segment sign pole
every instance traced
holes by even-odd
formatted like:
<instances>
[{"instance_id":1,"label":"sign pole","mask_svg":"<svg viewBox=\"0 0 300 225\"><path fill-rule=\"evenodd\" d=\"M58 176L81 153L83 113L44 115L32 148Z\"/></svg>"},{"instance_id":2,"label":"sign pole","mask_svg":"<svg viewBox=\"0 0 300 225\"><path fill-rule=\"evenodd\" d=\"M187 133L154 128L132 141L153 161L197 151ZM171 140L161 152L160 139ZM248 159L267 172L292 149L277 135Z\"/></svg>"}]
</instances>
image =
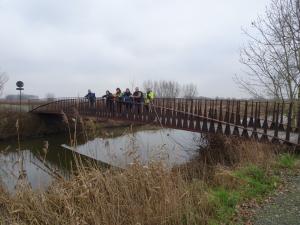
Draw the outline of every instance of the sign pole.
<instances>
[{"instance_id":1,"label":"sign pole","mask_svg":"<svg viewBox=\"0 0 300 225\"><path fill-rule=\"evenodd\" d=\"M23 86L24 88L24 83L22 81L18 81L16 84L17 87L16 90L19 90L19 113L21 114L22 99L22 90L24 90Z\"/></svg>"},{"instance_id":2,"label":"sign pole","mask_svg":"<svg viewBox=\"0 0 300 225\"><path fill-rule=\"evenodd\" d=\"M20 92L19 95L19 111L21 114L21 103L22 105L21 96L21 90L18 92Z\"/></svg>"}]
</instances>

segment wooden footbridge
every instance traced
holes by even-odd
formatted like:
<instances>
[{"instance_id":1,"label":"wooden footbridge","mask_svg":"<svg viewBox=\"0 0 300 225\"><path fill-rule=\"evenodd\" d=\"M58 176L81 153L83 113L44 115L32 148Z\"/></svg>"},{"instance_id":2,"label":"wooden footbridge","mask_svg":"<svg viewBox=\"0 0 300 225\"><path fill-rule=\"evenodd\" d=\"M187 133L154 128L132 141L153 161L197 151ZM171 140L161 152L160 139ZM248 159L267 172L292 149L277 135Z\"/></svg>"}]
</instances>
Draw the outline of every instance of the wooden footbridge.
<instances>
[{"instance_id":1,"label":"wooden footbridge","mask_svg":"<svg viewBox=\"0 0 300 225\"><path fill-rule=\"evenodd\" d=\"M282 143L300 147L300 137L299 133L300 129L300 113L299 106L288 102L266 101L233 100L215 99L203 99L157 98L148 106L143 104L114 101L109 101L100 97L92 106L85 98L71 98L69 99L62 99L41 105L31 110L32 113L41 114L61 114L65 113L68 116L74 116L79 115L83 117L94 117L100 119L107 119L129 121L135 123L155 124L162 127L207 133L217 133L227 135L231 135L246 138L252 138L261 141L267 141L275 143Z\"/></svg>"}]
</instances>

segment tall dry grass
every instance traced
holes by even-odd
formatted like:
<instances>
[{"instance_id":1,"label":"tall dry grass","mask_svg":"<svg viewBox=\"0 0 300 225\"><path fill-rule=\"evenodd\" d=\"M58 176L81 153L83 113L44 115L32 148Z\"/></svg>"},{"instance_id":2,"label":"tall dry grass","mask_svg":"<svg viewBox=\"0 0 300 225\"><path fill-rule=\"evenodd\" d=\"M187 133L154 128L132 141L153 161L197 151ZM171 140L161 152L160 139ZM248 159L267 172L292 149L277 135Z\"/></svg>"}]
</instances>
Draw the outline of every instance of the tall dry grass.
<instances>
[{"instance_id":1,"label":"tall dry grass","mask_svg":"<svg viewBox=\"0 0 300 225\"><path fill-rule=\"evenodd\" d=\"M272 165L274 159L277 153L282 150L283 146L274 145L269 143L262 143L252 140L248 140L237 138L231 138L221 135L208 135L199 140L200 147L199 148L199 154L191 161L174 169L180 172L186 179L191 180L195 178L204 180L207 184L214 180L213 179L217 171L222 170L231 170L235 168L246 166L250 164L253 164L268 168Z\"/></svg>"},{"instance_id":2,"label":"tall dry grass","mask_svg":"<svg viewBox=\"0 0 300 225\"><path fill-rule=\"evenodd\" d=\"M1 194L0 203L4 211L9 213L1 219L8 223L29 224L150 224L206 224L210 210L211 210L206 196L201 185L191 185L182 178L179 173L175 173L166 170L160 165L153 165L147 168L138 165L134 165L124 171L118 171L110 170L102 173L98 170L82 171L80 174L70 181L59 182L50 187L48 191L43 193L35 193L31 191L19 191L14 197L7 194Z\"/></svg>"},{"instance_id":3,"label":"tall dry grass","mask_svg":"<svg viewBox=\"0 0 300 225\"><path fill-rule=\"evenodd\" d=\"M250 163L268 166L277 152L284 147L277 145L272 145L268 143L262 143L252 140L247 140L239 138L229 138L225 136L221 135L207 135L206 138L208 144L202 148L200 147L198 159L204 161L209 165L213 165L220 164L224 166L228 166L232 167L237 166L242 166Z\"/></svg>"},{"instance_id":4,"label":"tall dry grass","mask_svg":"<svg viewBox=\"0 0 300 225\"><path fill-rule=\"evenodd\" d=\"M218 166L231 168L252 163L268 166L275 154L276 149L273 145L242 141L216 136L209 136L207 146L199 150L199 157L187 164L170 170L165 168L160 164L153 164L146 167L138 164L131 165L127 170L110 169L105 171L94 168L89 169L81 168L71 180L60 180L51 185L46 192L34 192L30 190L19 190L15 195L11 195L4 191L0 191L0 220L4 224L130 224L173 224L208 224L209 219L214 216L215 211L214 206L209 202L208 188L217 172Z\"/></svg>"}]
</instances>

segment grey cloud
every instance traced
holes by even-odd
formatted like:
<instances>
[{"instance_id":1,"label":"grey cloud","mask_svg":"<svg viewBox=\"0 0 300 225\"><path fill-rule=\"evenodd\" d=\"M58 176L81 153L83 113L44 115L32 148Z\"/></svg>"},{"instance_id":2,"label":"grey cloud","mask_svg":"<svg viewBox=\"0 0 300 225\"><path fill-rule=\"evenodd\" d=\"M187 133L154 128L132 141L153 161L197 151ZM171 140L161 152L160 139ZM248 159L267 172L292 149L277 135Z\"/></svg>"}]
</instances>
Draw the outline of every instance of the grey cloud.
<instances>
[{"instance_id":1,"label":"grey cloud","mask_svg":"<svg viewBox=\"0 0 300 225\"><path fill-rule=\"evenodd\" d=\"M61 1L55 0L0 0L0 67L9 74L10 80L5 90L6 94L14 92L14 82L20 78L26 81L26 91L43 96L48 92L55 92L57 96L83 94L89 88L95 89L99 94L107 89L113 89L117 86L124 88L130 85L130 81L134 79L138 86L146 79L172 79L182 82L193 82L199 85L201 95L212 96L240 96L240 92L232 81L232 76L241 70L238 60L238 50L243 40L240 27L248 25L261 12L269 0L255 0L251 1L229 0L210 1L198 0L167 0L163 1L155 0L139 0L123 1L119 0L105 1L92 0L88 1L72 0Z\"/></svg>"}]
</instances>

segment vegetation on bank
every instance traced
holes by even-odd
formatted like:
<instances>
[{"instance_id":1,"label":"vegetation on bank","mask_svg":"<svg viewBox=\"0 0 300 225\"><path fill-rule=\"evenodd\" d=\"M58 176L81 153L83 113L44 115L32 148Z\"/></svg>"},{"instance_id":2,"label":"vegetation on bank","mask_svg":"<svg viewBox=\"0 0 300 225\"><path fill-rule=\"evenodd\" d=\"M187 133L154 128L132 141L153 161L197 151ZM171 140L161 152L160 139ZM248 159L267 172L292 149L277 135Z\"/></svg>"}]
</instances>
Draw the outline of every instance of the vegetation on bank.
<instances>
[{"instance_id":1,"label":"vegetation on bank","mask_svg":"<svg viewBox=\"0 0 300 225\"><path fill-rule=\"evenodd\" d=\"M18 133L16 127L16 123L18 120L19 128L19 134L21 138L35 137L39 137L51 134L55 134L64 132L68 133L67 128L65 123L62 123L63 119L60 115L36 115L31 113L21 112L23 113L14 112L7 110L0 110L0 140L13 139L17 139ZM84 120L80 117L80 125L77 125L77 130L79 137L85 139L83 140L100 136L103 137L115 137L121 135L129 129L131 123L119 121L106 120L100 121L95 122L95 118L88 118ZM153 130L158 128L150 125L146 126L144 125L142 126L136 125L130 128L131 130L135 131L140 129L145 130ZM74 127L74 122L67 123L73 133ZM113 134L108 130L112 128L121 128L118 130L115 129ZM69 117L68 120L72 120Z\"/></svg>"},{"instance_id":2,"label":"vegetation on bank","mask_svg":"<svg viewBox=\"0 0 300 225\"><path fill-rule=\"evenodd\" d=\"M280 147L267 144L231 139L218 136L210 136L208 140L208 145L199 150L199 156L191 162L171 170L167 169L159 163L146 166L142 166L137 163L125 170L111 169L103 171L97 168L87 168L81 167L71 180L59 180L53 183L47 191L36 192L24 187L14 195L5 192L3 188L0 192L0 218L1 224L150 224L233 224L237 205L249 199L260 199L277 188L280 182L278 170L291 170L297 166L298 160L292 155L288 154L278 155Z\"/></svg>"},{"instance_id":3,"label":"vegetation on bank","mask_svg":"<svg viewBox=\"0 0 300 225\"><path fill-rule=\"evenodd\" d=\"M21 138L30 137L37 137L46 135L51 134L59 133L60 132L65 131L65 126L61 123L61 119L53 118L54 117L47 118L43 118L43 116L39 116L34 114L23 112L25 113L20 113L8 111L0 111L0 140L11 139L15 139L18 135L16 127L16 123L18 120L19 130L19 134Z\"/></svg>"}]
</instances>

